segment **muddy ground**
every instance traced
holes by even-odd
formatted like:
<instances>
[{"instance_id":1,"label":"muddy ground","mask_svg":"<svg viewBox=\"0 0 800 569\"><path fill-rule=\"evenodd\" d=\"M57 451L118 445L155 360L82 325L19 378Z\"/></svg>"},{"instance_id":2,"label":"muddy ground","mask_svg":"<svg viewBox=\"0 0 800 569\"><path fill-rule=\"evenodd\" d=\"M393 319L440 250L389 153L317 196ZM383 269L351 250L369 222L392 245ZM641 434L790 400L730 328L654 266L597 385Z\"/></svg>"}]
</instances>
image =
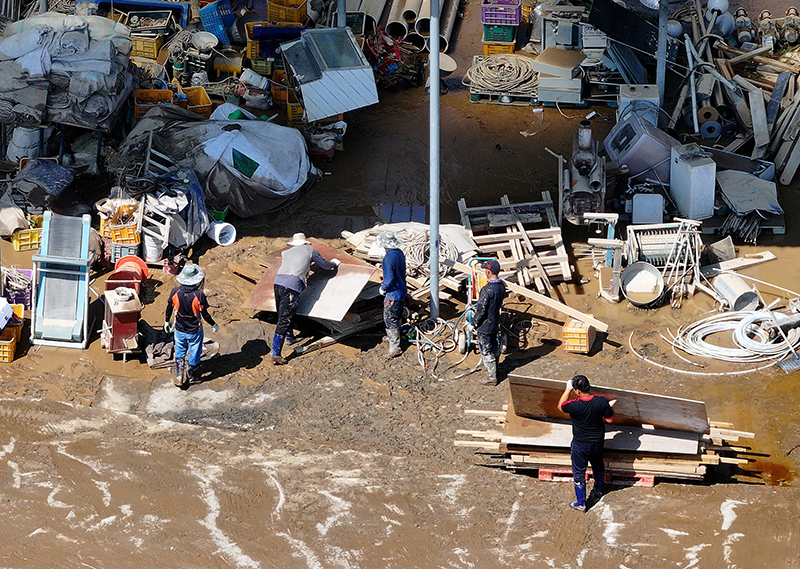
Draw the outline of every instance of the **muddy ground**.
<instances>
[{"instance_id":1,"label":"muddy ground","mask_svg":"<svg viewBox=\"0 0 800 569\"><path fill-rule=\"evenodd\" d=\"M206 288L219 328L220 358L205 367L203 382L182 391L173 386L169 374L137 361L117 361L101 349L96 335L87 351L23 346L16 361L0 366L0 509L4 526L0 536L2 566L17 568L231 567L252 568L505 568L798 567L800 556L798 374L787 375L775 368L742 375L712 375L736 369L709 364L694 375L671 373L633 356L628 340L661 365L686 368L657 336L713 309L710 299L699 296L678 310L643 311L598 300L595 278L585 261L574 263L587 284L565 286L565 302L610 324L611 330L588 356L565 353L560 344L563 318L540 307L508 299L509 319L533 320L531 331L501 362L501 374L515 372L564 380L581 371L598 384L706 401L709 417L755 433L746 467L717 469L703 484L664 480L652 488L616 488L584 516L566 507L573 495L571 485L541 482L526 474L506 471L499 456L453 447L456 430L492 428L485 419L463 414L466 409L500 409L508 400L508 386L482 387L480 373L441 383L420 368L413 346L389 366L378 330L274 368L266 357L275 317L238 309L253 285L227 269L231 260L258 270L257 260L297 230L343 247L340 230L358 230L383 220L424 219L427 200L427 97L418 89L381 95L381 104L349 115L344 151L319 167L330 173L287 214L235 222L241 238L229 248L213 247L204 237L192 255L208 272ZM457 81L472 54L481 52L476 2L470 0L453 53L460 66L442 100L442 222L458 222L456 201L463 196L469 205L495 204L504 193L514 201L538 200L540 190L556 191L556 162L543 148L568 154L579 117L596 110L595 131L599 138L613 125L613 108L547 110L536 116L530 108L471 104ZM800 281L798 229L790 215L787 235L764 235L757 247L739 247L740 254L770 249L779 260L750 269L745 274L791 289ZM160 327L172 276L154 273L146 288L145 321ZM477 363L474 354L456 370L449 355L437 367L438 376L451 379ZM797 187L781 189L786 210L798 211ZM30 262L2 242L3 264ZM569 228L568 240L586 241L587 230ZM539 136L522 137L519 130L540 129ZM92 315L101 319L101 306L92 302ZM443 314L458 308L443 302Z\"/></svg>"}]
</instances>

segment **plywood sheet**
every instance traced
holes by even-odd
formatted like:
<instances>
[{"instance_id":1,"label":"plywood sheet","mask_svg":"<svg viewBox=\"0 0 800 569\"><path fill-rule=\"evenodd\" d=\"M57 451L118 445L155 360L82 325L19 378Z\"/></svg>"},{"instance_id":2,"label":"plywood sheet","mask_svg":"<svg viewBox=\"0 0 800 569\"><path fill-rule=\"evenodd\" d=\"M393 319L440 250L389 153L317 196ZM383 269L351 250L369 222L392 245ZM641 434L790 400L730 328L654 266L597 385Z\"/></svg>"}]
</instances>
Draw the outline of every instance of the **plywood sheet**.
<instances>
[{"instance_id":1,"label":"plywood sheet","mask_svg":"<svg viewBox=\"0 0 800 569\"><path fill-rule=\"evenodd\" d=\"M618 400L614 407L615 414L614 425L633 426L639 427L646 425L657 428L698 433L709 433L709 426L704 402L599 386L592 386L592 393ZM517 414L523 417L563 419L564 415L558 410L558 402L565 385L564 381L524 376L512 374L509 378L512 401Z\"/></svg>"},{"instance_id":2,"label":"plywood sheet","mask_svg":"<svg viewBox=\"0 0 800 569\"><path fill-rule=\"evenodd\" d=\"M680 454L691 455L698 454L701 435L697 433L607 424L605 438L605 449L618 451ZM572 426L570 421L561 419L549 421L525 418L515 414L513 407L510 403L507 415L507 421L504 427L501 443L516 447L569 448L572 440Z\"/></svg>"},{"instance_id":3,"label":"plywood sheet","mask_svg":"<svg viewBox=\"0 0 800 569\"><path fill-rule=\"evenodd\" d=\"M341 321L366 284L370 282L380 283L379 272L375 267L340 250L334 249L310 237L309 241L325 259L339 259L342 263L332 278L326 270L311 274L308 280L307 288L302 292L297 314L332 320ZM267 269L244 303L243 308L253 310L275 311L274 283L281 261L281 254L285 249L273 252L266 256Z\"/></svg>"}]
</instances>

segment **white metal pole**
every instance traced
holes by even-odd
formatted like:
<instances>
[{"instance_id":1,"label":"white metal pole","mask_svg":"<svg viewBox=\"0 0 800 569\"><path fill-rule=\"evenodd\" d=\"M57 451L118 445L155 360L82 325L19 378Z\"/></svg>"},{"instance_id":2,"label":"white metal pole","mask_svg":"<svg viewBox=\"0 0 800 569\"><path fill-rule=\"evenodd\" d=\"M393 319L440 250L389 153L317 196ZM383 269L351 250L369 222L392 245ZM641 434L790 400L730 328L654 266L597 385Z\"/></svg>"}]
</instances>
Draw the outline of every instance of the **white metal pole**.
<instances>
[{"instance_id":1,"label":"white metal pole","mask_svg":"<svg viewBox=\"0 0 800 569\"><path fill-rule=\"evenodd\" d=\"M439 55L440 41L440 0L431 0L430 9L429 63L430 131L430 194L429 199L430 221L430 318L439 318L439 200L440 162L440 59Z\"/></svg>"}]
</instances>

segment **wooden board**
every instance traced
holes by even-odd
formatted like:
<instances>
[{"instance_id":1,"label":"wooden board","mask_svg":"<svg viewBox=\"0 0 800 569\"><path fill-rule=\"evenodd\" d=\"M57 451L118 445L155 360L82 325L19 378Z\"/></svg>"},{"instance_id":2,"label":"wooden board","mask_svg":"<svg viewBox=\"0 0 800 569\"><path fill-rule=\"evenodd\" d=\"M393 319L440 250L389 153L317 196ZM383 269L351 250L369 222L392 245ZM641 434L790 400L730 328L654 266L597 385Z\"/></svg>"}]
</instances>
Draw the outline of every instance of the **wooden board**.
<instances>
[{"instance_id":1,"label":"wooden board","mask_svg":"<svg viewBox=\"0 0 800 569\"><path fill-rule=\"evenodd\" d=\"M709 426L704 402L599 386L592 386L592 393L616 399L614 425L637 426L650 425L656 428L697 433L709 433ZM523 417L563 419L565 415L558 410L558 402L566 384L563 381L510 374L509 381L512 401L517 414Z\"/></svg>"},{"instance_id":2,"label":"wooden board","mask_svg":"<svg viewBox=\"0 0 800 569\"><path fill-rule=\"evenodd\" d=\"M606 424L605 449L609 450L697 455L699 451L700 434L696 433L658 429L646 429L639 427ZM509 405L501 443L515 448L524 447L569 448L572 440L572 426L569 420L544 421L522 417L515 414L514 409Z\"/></svg>"},{"instance_id":3,"label":"wooden board","mask_svg":"<svg viewBox=\"0 0 800 569\"><path fill-rule=\"evenodd\" d=\"M368 281L381 282L373 275L376 271L375 267L340 250L334 249L312 238L308 239L326 260L339 259L341 264L332 279L325 270L311 275L308 280L308 285L302 294L297 314L339 321L343 318ZM267 254L265 262L269 267L250 293L243 306L244 309L275 311L274 281L281 263L281 254L284 249Z\"/></svg>"}]
</instances>

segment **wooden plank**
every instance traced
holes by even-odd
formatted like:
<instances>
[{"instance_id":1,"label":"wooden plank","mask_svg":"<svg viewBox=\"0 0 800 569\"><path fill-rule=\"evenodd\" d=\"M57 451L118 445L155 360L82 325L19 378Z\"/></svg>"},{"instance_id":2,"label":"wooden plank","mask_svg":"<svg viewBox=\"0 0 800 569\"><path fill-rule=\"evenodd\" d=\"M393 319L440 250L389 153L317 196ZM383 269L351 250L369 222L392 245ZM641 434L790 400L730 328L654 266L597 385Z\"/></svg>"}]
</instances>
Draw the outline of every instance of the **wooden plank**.
<instances>
[{"instance_id":1,"label":"wooden plank","mask_svg":"<svg viewBox=\"0 0 800 569\"><path fill-rule=\"evenodd\" d=\"M477 441L459 441L454 441L454 446L459 447L481 448L487 450L495 451L496 452L500 452L500 444L496 443Z\"/></svg>"},{"instance_id":2,"label":"wooden plank","mask_svg":"<svg viewBox=\"0 0 800 569\"><path fill-rule=\"evenodd\" d=\"M706 277L712 277L726 271L735 271L777 259L775 255L769 251L765 251L759 253L749 254L739 258L704 266L700 268L701 274Z\"/></svg>"},{"instance_id":3,"label":"wooden plank","mask_svg":"<svg viewBox=\"0 0 800 569\"><path fill-rule=\"evenodd\" d=\"M609 328L608 325L590 316L568 306L556 300L540 294L505 280L502 280L511 291L536 301L558 311L595 327L598 331L607 332ZM470 274L470 268L466 265L450 260L443 260L442 263L448 266L466 274Z\"/></svg>"},{"instance_id":4,"label":"wooden plank","mask_svg":"<svg viewBox=\"0 0 800 569\"><path fill-rule=\"evenodd\" d=\"M696 433L664 430L660 429L644 429L640 427L606 425L605 446L607 450L646 452L665 452L677 454L698 455L700 435ZM557 448L570 448L572 437L572 424L568 419L561 422L537 420L517 416L509 412L501 441L505 445Z\"/></svg>"},{"instance_id":5,"label":"wooden plank","mask_svg":"<svg viewBox=\"0 0 800 569\"><path fill-rule=\"evenodd\" d=\"M729 65L735 65L739 63L743 62L765 53L772 51L772 45L766 45L760 47L733 57L729 61Z\"/></svg>"},{"instance_id":6,"label":"wooden plank","mask_svg":"<svg viewBox=\"0 0 800 569\"><path fill-rule=\"evenodd\" d=\"M635 426L651 425L656 428L703 433L710 433L704 402L600 386L592 386L592 393L617 400L614 406L615 415L613 424ZM566 416L558 410L558 402L565 385L564 381L510 374L508 379L512 400L516 414L524 417L562 419Z\"/></svg>"},{"instance_id":7,"label":"wooden plank","mask_svg":"<svg viewBox=\"0 0 800 569\"><path fill-rule=\"evenodd\" d=\"M519 239L522 235L521 231L512 231L508 233L497 233L482 235L473 235L473 240L479 245L494 243L505 243L510 239ZM554 237L561 234L561 229L556 227L549 228L526 230L527 236L532 239L545 239Z\"/></svg>"},{"instance_id":8,"label":"wooden plank","mask_svg":"<svg viewBox=\"0 0 800 569\"><path fill-rule=\"evenodd\" d=\"M784 71L789 71L796 74L800 72L800 67L782 62L778 60L757 55L751 59L759 63L773 67L775 69ZM727 55L736 56L746 54L747 52L732 47L721 41L716 41L713 46Z\"/></svg>"},{"instance_id":9,"label":"wooden plank","mask_svg":"<svg viewBox=\"0 0 800 569\"><path fill-rule=\"evenodd\" d=\"M228 262L227 266L229 270L238 275L246 279L256 283L260 280L263 275L263 273L258 274L241 265L237 263L232 262Z\"/></svg>"}]
</instances>

